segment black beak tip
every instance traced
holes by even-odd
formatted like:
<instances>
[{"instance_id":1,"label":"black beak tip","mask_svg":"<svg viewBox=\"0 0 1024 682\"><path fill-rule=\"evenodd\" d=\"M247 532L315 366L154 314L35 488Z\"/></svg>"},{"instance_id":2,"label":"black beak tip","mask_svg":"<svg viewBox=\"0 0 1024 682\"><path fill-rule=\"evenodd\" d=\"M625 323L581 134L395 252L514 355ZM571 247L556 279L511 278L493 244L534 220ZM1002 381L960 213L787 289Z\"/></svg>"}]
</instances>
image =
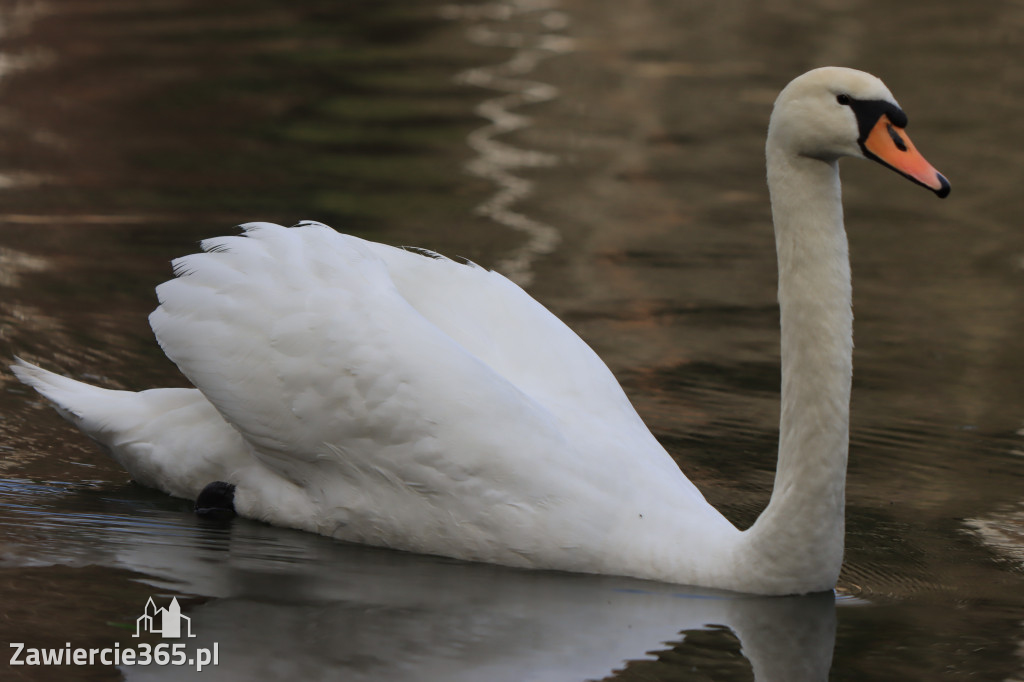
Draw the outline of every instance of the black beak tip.
<instances>
[{"instance_id":1,"label":"black beak tip","mask_svg":"<svg viewBox=\"0 0 1024 682\"><path fill-rule=\"evenodd\" d=\"M951 188L950 184L946 178L940 174L938 178L940 182L940 188L934 191L939 198L944 198L948 196L950 192Z\"/></svg>"}]
</instances>

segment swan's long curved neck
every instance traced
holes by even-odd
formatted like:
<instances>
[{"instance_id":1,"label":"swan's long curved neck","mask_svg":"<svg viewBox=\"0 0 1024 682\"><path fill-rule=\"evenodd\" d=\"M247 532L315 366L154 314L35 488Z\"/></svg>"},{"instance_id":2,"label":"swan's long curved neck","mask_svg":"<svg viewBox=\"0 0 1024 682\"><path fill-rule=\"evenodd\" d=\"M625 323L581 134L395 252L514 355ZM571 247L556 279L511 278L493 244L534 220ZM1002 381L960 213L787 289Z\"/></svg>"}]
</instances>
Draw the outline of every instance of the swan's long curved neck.
<instances>
[{"instance_id":1,"label":"swan's long curved neck","mask_svg":"<svg viewBox=\"0 0 1024 682\"><path fill-rule=\"evenodd\" d=\"M846 233L843 224L841 194L837 162L791 154L776 146L770 131L767 149L768 175L778 255L781 332L782 394L777 474L770 503L743 538L742 560L765 581L778 583L779 589L801 592L831 589L838 575L843 551L845 480L848 446L852 348L851 280Z\"/></svg>"}]
</instances>

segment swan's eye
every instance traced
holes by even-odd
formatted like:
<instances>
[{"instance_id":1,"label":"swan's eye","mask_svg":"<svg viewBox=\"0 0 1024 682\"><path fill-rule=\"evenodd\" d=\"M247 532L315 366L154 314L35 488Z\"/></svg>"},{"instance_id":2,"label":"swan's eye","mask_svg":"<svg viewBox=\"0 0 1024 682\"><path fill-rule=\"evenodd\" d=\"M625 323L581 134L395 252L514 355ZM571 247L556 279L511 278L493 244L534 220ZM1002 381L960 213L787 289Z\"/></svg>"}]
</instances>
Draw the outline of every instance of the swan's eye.
<instances>
[{"instance_id":1,"label":"swan's eye","mask_svg":"<svg viewBox=\"0 0 1024 682\"><path fill-rule=\"evenodd\" d=\"M848 95L844 94L840 94L836 97L836 101L841 105L850 105L852 99Z\"/></svg>"}]
</instances>

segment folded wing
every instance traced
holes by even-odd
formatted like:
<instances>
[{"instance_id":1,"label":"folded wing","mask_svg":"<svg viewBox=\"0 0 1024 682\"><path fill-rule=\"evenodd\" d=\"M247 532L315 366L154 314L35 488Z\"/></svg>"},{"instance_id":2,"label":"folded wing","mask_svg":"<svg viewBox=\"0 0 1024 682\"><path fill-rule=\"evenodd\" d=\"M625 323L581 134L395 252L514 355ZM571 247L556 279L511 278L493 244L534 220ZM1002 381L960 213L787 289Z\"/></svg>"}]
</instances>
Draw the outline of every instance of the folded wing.
<instances>
[{"instance_id":1,"label":"folded wing","mask_svg":"<svg viewBox=\"0 0 1024 682\"><path fill-rule=\"evenodd\" d=\"M486 537L489 513L495 525L537 530L533 520L509 518L534 514L568 499L577 504L619 486L617 470L601 467L602 454L622 454L617 442L654 442L607 368L577 336L509 280L481 268L374 244L311 223L289 229L269 224L250 224L243 235L204 241L203 251L175 261L176 278L158 287L160 305L149 318L164 351L249 444L262 463L306 490L337 527L319 532L411 549L430 517L465 540L467 524L478 526ZM675 468L663 453L650 459L658 467ZM408 542L394 539L408 528Z\"/></svg>"}]
</instances>

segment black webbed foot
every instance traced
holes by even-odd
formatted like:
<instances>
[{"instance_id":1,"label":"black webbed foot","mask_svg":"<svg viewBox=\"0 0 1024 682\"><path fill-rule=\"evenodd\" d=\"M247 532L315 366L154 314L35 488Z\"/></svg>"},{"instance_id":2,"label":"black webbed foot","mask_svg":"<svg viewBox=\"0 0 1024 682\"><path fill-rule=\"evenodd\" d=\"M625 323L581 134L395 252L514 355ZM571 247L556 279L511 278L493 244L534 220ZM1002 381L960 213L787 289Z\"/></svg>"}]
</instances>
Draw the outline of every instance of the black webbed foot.
<instances>
[{"instance_id":1,"label":"black webbed foot","mask_svg":"<svg viewBox=\"0 0 1024 682\"><path fill-rule=\"evenodd\" d=\"M202 517L212 519L231 519L235 514L234 501L235 485L221 481L215 481L206 485L197 498L195 503L194 510L196 514Z\"/></svg>"}]
</instances>

